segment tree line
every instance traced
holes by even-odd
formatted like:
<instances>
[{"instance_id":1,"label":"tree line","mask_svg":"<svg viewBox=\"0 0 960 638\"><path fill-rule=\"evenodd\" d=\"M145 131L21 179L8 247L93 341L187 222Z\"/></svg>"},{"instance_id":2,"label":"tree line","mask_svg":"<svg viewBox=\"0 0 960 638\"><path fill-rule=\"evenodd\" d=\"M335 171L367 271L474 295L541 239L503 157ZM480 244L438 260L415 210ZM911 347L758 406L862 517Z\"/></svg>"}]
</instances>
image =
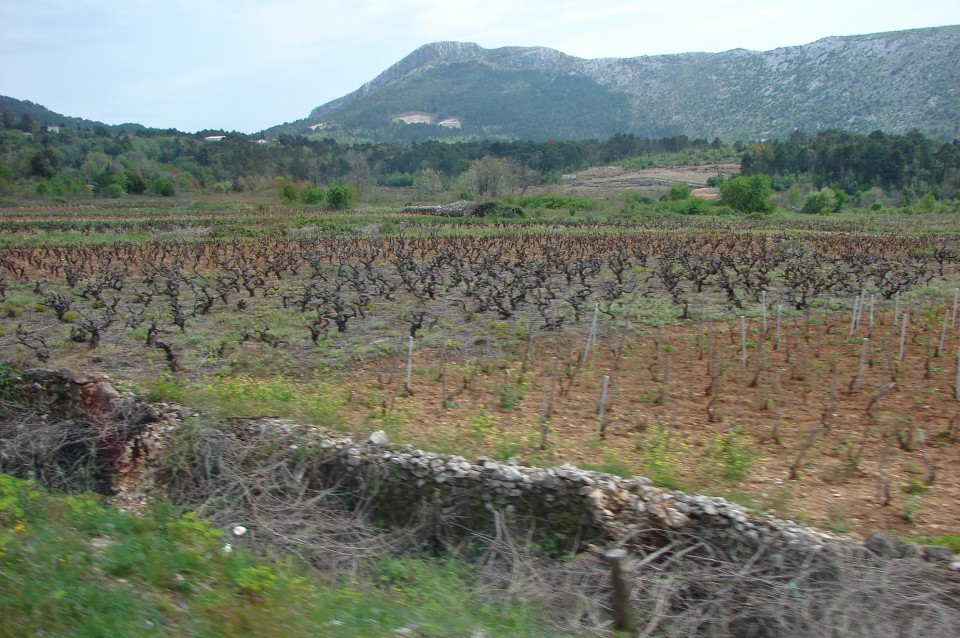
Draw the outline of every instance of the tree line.
<instances>
[{"instance_id":1,"label":"tree line","mask_svg":"<svg viewBox=\"0 0 960 638\"><path fill-rule=\"evenodd\" d=\"M878 131L867 135L833 131L812 135L796 132L789 139L728 146L720 141L675 136L656 139L621 133L603 140L493 141L343 144L330 139L285 135L270 140L233 132L209 131L187 134L172 130L113 131L105 127L81 128L63 126L57 131L27 115L18 118L0 113L0 196L117 197L127 194L171 196L179 192L210 192L279 190L289 183L307 187L352 186L361 191L371 185L413 187L431 194L446 191L456 182L481 195L497 196L533 185L557 182L565 175L592 166L620 163L631 168L655 163L688 161L692 158L740 159L743 175L768 175L774 189L786 189L799 181L852 194L875 187L919 196L929 193L940 199L955 198L960 178L960 141L940 142L915 131L902 136Z\"/></svg>"},{"instance_id":2,"label":"tree line","mask_svg":"<svg viewBox=\"0 0 960 638\"><path fill-rule=\"evenodd\" d=\"M915 131L904 134L888 134L878 130L867 135L831 130L811 136L798 131L785 140L769 140L752 144L744 149L741 166L743 174L762 174L772 176L775 189L788 188L796 182L808 181L818 189L831 188L854 195L872 188L901 192L908 196L921 196L928 193L939 199L955 199L960 185L960 140L942 142Z\"/></svg>"}]
</instances>

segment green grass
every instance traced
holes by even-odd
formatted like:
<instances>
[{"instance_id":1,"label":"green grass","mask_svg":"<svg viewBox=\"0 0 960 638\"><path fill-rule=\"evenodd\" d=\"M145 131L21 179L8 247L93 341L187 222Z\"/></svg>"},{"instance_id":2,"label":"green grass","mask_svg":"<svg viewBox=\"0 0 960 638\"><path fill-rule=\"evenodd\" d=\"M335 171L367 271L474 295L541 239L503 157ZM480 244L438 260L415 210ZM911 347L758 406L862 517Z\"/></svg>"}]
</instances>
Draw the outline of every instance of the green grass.
<instances>
[{"instance_id":1,"label":"green grass","mask_svg":"<svg viewBox=\"0 0 960 638\"><path fill-rule=\"evenodd\" d=\"M717 436L709 443L707 451L707 460L714 470L722 479L733 482L743 481L750 474L756 455L754 451L755 445L754 439L741 428L741 426L733 430Z\"/></svg>"},{"instance_id":2,"label":"green grass","mask_svg":"<svg viewBox=\"0 0 960 638\"><path fill-rule=\"evenodd\" d=\"M671 489L681 489L679 474L683 464L683 457L685 453L685 446L677 440L674 432L668 428L658 423L649 428L642 438L637 441L637 447L642 451L644 468L649 478L659 485Z\"/></svg>"},{"instance_id":3,"label":"green grass","mask_svg":"<svg viewBox=\"0 0 960 638\"><path fill-rule=\"evenodd\" d=\"M3 636L322 636L333 638L389 636L402 627L415 628L417 636L547 636L534 610L522 601L498 604L483 598L470 565L456 559L386 556L361 575L350 579L331 577L322 583L315 574L284 558L259 556L235 543L230 552L224 549L229 539L207 522L169 506L155 506L143 517L121 514L88 495L51 495L31 483L0 474L0 614Z\"/></svg>"},{"instance_id":4,"label":"green grass","mask_svg":"<svg viewBox=\"0 0 960 638\"><path fill-rule=\"evenodd\" d=\"M215 417L236 418L250 418L267 416L306 420L308 423L327 427L343 426L340 410L345 404L345 399L333 383L322 381L301 381L282 376L258 377L247 375L233 376L213 377L181 385L168 379L159 379L148 389L148 398L153 401L170 401L203 407L204 413Z\"/></svg>"},{"instance_id":5,"label":"green grass","mask_svg":"<svg viewBox=\"0 0 960 638\"><path fill-rule=\"evenodd\" d=\"M932 545L944 546L950 549L954 554L960 554L960 533L954 533L941 536L922 536L910 540L917 543Z\"/></svg>"},{"instance_id":6,"label":"green grass","mask_svg":"<svg viewBox=\"0 0 960 638\"><path fill-rule=\"evenodd\" d=\"M578 463L578 467L584 470L605 473L629 479L637 475L639 472L632 467L628 463L611 452L605 453L602 461L596 463L586 462Z\"/></svg>"}]
</instances>

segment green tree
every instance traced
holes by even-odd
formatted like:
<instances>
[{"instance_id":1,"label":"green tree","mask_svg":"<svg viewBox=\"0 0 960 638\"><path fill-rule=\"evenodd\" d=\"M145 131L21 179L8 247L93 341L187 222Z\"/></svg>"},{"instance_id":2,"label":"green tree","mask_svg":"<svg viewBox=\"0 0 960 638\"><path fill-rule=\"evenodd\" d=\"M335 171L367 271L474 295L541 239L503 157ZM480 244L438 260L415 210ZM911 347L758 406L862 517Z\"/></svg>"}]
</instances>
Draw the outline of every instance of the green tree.
<instances>
[{"instance_id":1,"label":"green tree","mask_svg":"<svg viewBox=\"0 0 960 638\"><path fill-rule=\"evenodd\" d=\"M20 118L19 123L19 129L25 132L31 132L38 127L37 123L35 119L27 113L23 113Z\"/></svg>"},{"instance_id":2,"label":"green tree","mask_svg":"<svg viewBox=\"0 0 960 638\"><path fill-rule=\"evenodd\" d=\"M690 198L691 194L691 188L686 183L676 183L671 186L668 193L668 199L671 201L681 201Z\"/></svg>"},{"instance_id":3,"label":"green tree","mask_svg":"<svg viewBox=\"0 0 960 638\"><path fill-rule=\"evenodd\" d=\"M735 210L748 213L764 213L773 210L768 198L772 193L770 177L766 175L751 175L737 177L727 180L720 186L721 194L721 201Z\"/></svg>"},{"instance_id":4,"label":"green tree","mask_svg":"<svg viewBox=\"0 0 960 638\"><path fill-rule=\"evenodd\" d=\"M126 184L126 192L133 194L143 194L147 189L147 183L139 173L133 170L127 169L124 173Z\"/></svg>"},{"instance_id":5,"label":"green tree","mask_svg":"<svg viewBox=\"0 0 960 638\"><path fill-rule=\"evenodd\" d=\"M111 198L118 198L122 196L125 191L124 186L120 183L115 182L110 184L102 191L102 195Z\"/></svg>"},{"instance_id":6,"label":"green tree","mask_svg":"<svg viewBox=\"0 0 960 638\"><path fill-rule=\"evenodd\" d=\"M302 196L303 202L308 205L317 205L323 203L326 197L326 195L322 189L314 186L310 186L303 190Z\"/></svg>"},{"instance_id":7,"label":"green tree","mask_svg":"<svg viewBox=\"0 0 960 638\"><path fill-rule=\"evenodd\" d=\"M414 175L412 183L417 190L427 195L434 195L444 190L444 183L442 174L431 168L425 168Z\"/></svg>"},{"instance_id":8,"label":"green tree","mask_svg":"<svg viewBox=\"0 0 960 638\"><path fill-rule=\"evenodd\" d=\"M56 175L59 165L59 160L54 150L49 148L45 148L35 154L30 161L30 173L32 175L48 179Z\"/></svg>"},{"instance_id":9,"label":"green tree","mask_svg":"<svg viewBox=\"0 0 960 638\"><path fill-rule=\"evenodd\" d=\"M848 195L845 191L841 189L837 189L834 193L834 205L833 212L840 213L845 207L848 199Z\"/></svg>"},{"instance_id":10,"label":"green tree","mask_svg":"<svg viewBox=\"0 0 960 638\"><path fill-rule=\"evenodd\" d=\"M348 208L352 202L352 193L348 186L338 185L330 188L327 194L327 201L329 206L334 209L340 210Z\"/></svg>"},{"instance_id":11,"label":"green tree","mask_svg":"<svg viewBox=\"0 0 960 638\"><path fill-rule=\"evenodd\" d=\"M824 188L822 190L809 194L804 201L801 212L808 214L823 214L829 212L833 209L835 203L832 189Z\"/></svg>"},{"instance_id":12,"label":"green tree","mask_svg":"<svg viewBox=\"0 0 960 638\"><path fill-rule=\"evenodd\" d=\"M828 188L825 188L815 193L810 194L805 200L801 212L812 214L823 214L832 212L837 213L841 212L845 206L848 198L847 194L842 190L836 190Z\"/></svg>"},{"instance_id":13,"label":"green tree","mask_svg":"<svg viewBox=\"0 0 960 638\"><path fill-rule=\"evenodd\" d=\"M300 200L300 194L297 188L291 184L287 184L282 186L279 193L281 201L288 205L296 203Z\"/></svg>"},{"instance_id":14,"label":"green tree","mask_svg":"<svg viewBox=\"0 0 960 638\"><path fill-rule=\"evenodd\" d=\"M150 190L153 194L165 197L171 197L175 195L174 184L170 178L162 177L158 177L152 181L150 185Z\"/></svg>"}]
</instances>

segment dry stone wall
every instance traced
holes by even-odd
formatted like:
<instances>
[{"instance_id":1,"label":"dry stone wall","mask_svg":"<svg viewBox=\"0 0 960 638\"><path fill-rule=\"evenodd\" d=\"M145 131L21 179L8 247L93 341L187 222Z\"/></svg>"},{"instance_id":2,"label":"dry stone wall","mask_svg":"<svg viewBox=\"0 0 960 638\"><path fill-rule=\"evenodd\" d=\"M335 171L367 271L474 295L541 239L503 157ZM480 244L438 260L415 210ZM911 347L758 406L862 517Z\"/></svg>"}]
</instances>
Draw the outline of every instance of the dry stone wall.
<instances>
[{"instance_id":1,"label":"dry stone wall","mask_svg":"<svg viewBox=\"0 0 960 638\"><path fill-rule=\"evenodd\" d=\"M762 552L764 559L780 563L802 563L813 553L856 555L876 554L889 558L920 558L948 563L956 559L943 547L919 547L887 535L873 535L865 546L770 515L757 515L721 498L689 494L658 487L645 477L625 478L581 469L568 464L550 468L529 467L482 457L471 462L460 456L428 453L408 446L391 446L383 432L376 432L365 443L346 438L325 438L322 443L327 471L371 499L377 514L391 523L401 524L425 507L437 509L458 528L485 531L493 524L494 512L511 513L535 538L550 536L558 541L558 546L573 550L584 543L654 545L676 540L722 547L725 553L749 558Z\"/></svg>"},{"instance_id":2,"label":"dry stone wall","mask_svg":"<svg viewBox=\"0 0 960 638\"><path fill-rule=\"evenodd\" d=\"M333 485L348 499L362 500L372 516L389 525L403 526L428 520L437 526L438 537L490 532L498 522L508 518L535 539L547 539L560 551L574 551L590 544L652 547L673 542L721 547L727 555L797 565L817 553L897 559L922 559L960 569L960 558L942 547L912 545L892 535L874 534L863 545L769 515L757 515L719 497L693 495L658 487L645 477L625 478L581 469L568 464L550 468L533 467L481 457L471 461L460 456L425 452L406 445L391 445L382 430L361 441L280 419L261 419L249 424L261 429L302 433L328 486ZM27 386L37 404L62 413L94 412L133 420L137 432L159 420L167 433L177 428L184 411L164 404L150 405L131 395L118 393L104 379L63 370L33 370L26 374Z\"/></svg>"}]
</instances>

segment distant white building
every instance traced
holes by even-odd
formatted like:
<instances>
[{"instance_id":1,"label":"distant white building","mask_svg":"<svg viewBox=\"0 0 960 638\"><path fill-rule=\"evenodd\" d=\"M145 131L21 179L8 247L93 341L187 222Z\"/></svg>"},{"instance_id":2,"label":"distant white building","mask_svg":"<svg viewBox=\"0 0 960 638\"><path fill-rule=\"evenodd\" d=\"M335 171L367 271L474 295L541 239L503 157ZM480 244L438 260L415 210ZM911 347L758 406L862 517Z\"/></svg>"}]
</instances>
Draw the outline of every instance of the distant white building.
<instances>
[{"instance_id":1,"label":"distant white building","mask_svg":"<svg viewBox=\"0 0 960 638\"><path fill-rule=\"evenodd\" d=\"M458 129L461 128L461 121L456 117L448 117L438 122L439 126L450 128L454 128Z\"/></svg>"},{"instance_id":2,"label":"distant white building","mask_svg":"<svg viewBox=\"0 0 960 638\"><path fill-rule=\"evenodd\" d=\"M206 141L216 142L221 141L227 136L223 135L219 135L217 136L206 136L203 138L205 142Z\"/></svg>"},{"instance_id":3,"label":"distant white building","mask_svg":"<svg viewBox=\"0 0 960 638\"><path fill-rule=\"evenodd\" d=\"M392 117L393 123L413 124L417 123L430 124L434 121L430 114L422 112L407 112Z\"/></svg>"},{"instance_id":4,"label":"distant white building","mask_svg":"<svg viewBox=\"0 0 960 638\"><path fill-rule=\"evenodd\" d=\"M60 126L49 125L46 128L46 132L57 133L57 135L60 131Z\"/></svg>"}]
</instances>

